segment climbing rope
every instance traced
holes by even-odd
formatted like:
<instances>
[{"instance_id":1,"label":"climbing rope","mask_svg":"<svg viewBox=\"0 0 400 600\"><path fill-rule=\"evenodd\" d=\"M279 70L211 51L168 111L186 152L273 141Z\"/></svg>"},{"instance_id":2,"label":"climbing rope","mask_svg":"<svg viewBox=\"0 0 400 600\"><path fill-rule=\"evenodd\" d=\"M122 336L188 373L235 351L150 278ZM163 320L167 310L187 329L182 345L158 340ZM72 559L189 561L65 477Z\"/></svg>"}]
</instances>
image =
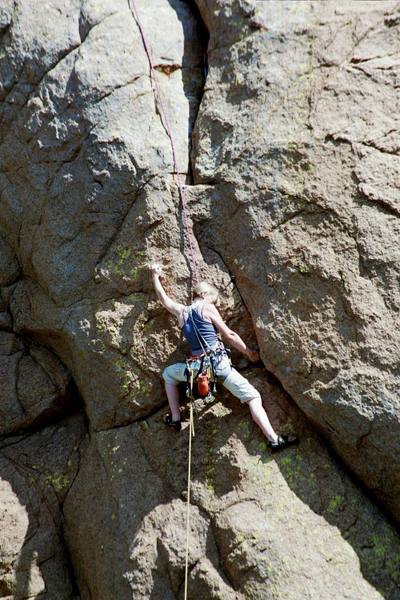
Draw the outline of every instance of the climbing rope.
<instances>
[{"instance_id":1,"label":"climbing rope","mask_svg":"<svg viewBox=\"0 0 400 600\"><path fill-rule=\"evenodd\" d=\"M187 600L188 578L189 554L190 530L190 502L191 480L191 465L192 443L192 438L195 434L194 429L193 406L193 401L191 400L189 404L190 411L189 418L189 439L188 462L187 489L187 500L186 523L186 539L185 562L185 571L184 594L184 600Z\"/></svg>"},{"instance_id":2,"label":"climbing rope","mask_svg":"<svg viewBox=\"0 0 400 600\"><path fill-rule=\"evenodd\" d=\"M190 291L192 295L193 286L198 282L198 267L197 260L193 245L192 236L192 230L189 223L189 218L187 212L185 190L180 177L177 155L174 139L171 127L164 104L158 81L150 44L147 39L140 19L135 0L128 0L128 4L140 33L145 51L148 59L150 71L150 78L155 101L155 105L160 117L161 122L165 130L170 141L173 161L174 175L176 181L182 214L183 232L184 254L188 263L190 274Z\"/></svg>"},{"instance_id":3,"label":"climbing rope","mask_svg":"<svg viewBox=\"0 0 400 600\"><path fill-rule=\"evenodd\" d=\"M160 89L152 56L151 48L146 38L137 8L135 0L128 0L128 4L140 33L145 51L148 59L150 71L150 78L155 101L155 105L160 117L161 122L165 130L170 141L173 161L174 173L180 202L180 206L182 214L183 230L184 254L189 266L190 276L190 292L193 293L193 287L198 281L198 268L197 261L193 246L192 237L192 231L189 222L186 205L185 191L181 181L179 170L176 150L171 127L164 105ZM193 398L190 398L189 405L190 410L189 431L188 467L187 486L186 544L185 559L185 569L184 600L187 600L189 553L190 531L190 503L192 438L194 434ZM191 393L193 397L193 379L191 382Z\"/></svg>"}]
</instances>

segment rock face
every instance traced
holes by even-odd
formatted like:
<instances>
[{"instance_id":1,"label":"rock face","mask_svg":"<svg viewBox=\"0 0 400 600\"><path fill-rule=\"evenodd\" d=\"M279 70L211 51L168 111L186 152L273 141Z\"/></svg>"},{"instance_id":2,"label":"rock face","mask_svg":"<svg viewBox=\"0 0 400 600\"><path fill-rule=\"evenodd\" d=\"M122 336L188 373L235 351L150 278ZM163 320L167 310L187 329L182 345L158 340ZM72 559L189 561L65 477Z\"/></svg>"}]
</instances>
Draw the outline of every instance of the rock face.
<instances>
[{"instance_id":1,"label":"rock face","mask_svg":"<svg viewBox=\"0 0 400 600\"><path fill-rule=\"evenodd\" d=\"M4 238L0 237L0 398L0 434L7 434L17 432L27 427L43 423L63 412L66 404L71 401L71 379L68 371L56 355L32 339L22 338L13 331L13 319L10 313L9 302L20 273L15 254Z\"/></svg>"},{"instance_id":2,"label":"rock face","mask_svg":"<svg viewBox=\"0 0 400 600\"><path fill-rule=\"evenodd\" d=\"M273 458L256 426L249 419L248 410L227 397L212 406L199 405L195 427L189 565L188 597L227 600L292 598L329 599L333 597L356 599L399 598L400 538L327 452L300 412L274 384L269 384L264 369L250 369L246 373L260 390L274 424L281 430L298 430L302 440L301 446ZM145 598L164 599L183 598L185 552L187 436L166 431L159 414L140 423L94 434L64 507L67 541L73 557L82 598Z\"/></svg>"},{"instance_id":3,"label":"rock face","mask_svg":"<svg viewBox=\"0 0 400 600\"><path fill-rule=\"evenodd\" d=\"M63 502L70 486L76 475L79 462L79 448L85 431L84 422L81 417L72 417L57 425L43 429L40 433L18 439L0 441L0 597L17 600L40 597L44 600L72 600L76 596L69 561L63 544L62 521L59 504Z\"/></svg>"},{"instance_id":4,"label":"rock face","mask_svg":"<svg viewBox=\"0 0 400 600\"><path fill-rule=\"evenodd\" d=\"M69 374L57 357L44 347L34 344L28 347L14 333L6 331L0 331L0 367L1 371L0 390L2 401L0 408L1 423L0 428L1 433L13 433L32 425L36 425L62 412L68 402L72 401L71 396L68 391Z\"/></svg>"},{"instance_id":5,"label":"rock face","mask_svg":"<svg viewBox=\"0 0 400 600\"><path fill-rule=\"evenodd\" d=\"M394 515L400 515L399 442L399 247L395 240L399 240L399 83L400 22L397 2L253 2L226 3L199 1L202 14L210 28L209 73L194 136L193 165L195 184L209 184L208 200L196 232L201 245L217 251L235 279L252 317L266 367L273 372L303 411L319 426L339 454Z\"/></svg>"},{"instance_id":6,"label":"rock face","mask_svg":"<svg viewBox=\"0 0 400 600\"><path fill-rule=\"evenodd\" d=\"M194 442L189 597L231 600L342 598L399 600L400 540L394 529L327 450L310 422L315 423L341 458L398 520L399 511L398 296L398 113L399 11L397 2L270 2L197 0L198 8L182 0L136 0L134 4L151 51L157 80L173 135L179 171L183 180L199 274L221 288L221 311L248 344L259 344L267 371L234 357L261 392L275 428L300 432L301 446L273 459L246 409L222 395L214 405L199 405ZM164 365L184 356L178 328L156 301L147 269L149 262L163 260L167 292L183 302L188 301L190 265L183 252L185 224L176 186L171 141L157 103L142 35L127 0L47 1L38 6L33 0L4 1L0 9L0 432L1 436L0 510L0 597L61 599L102 600L183 598L187 437L164 430L160 410L166 403L159 376ZM80 413L66 418L78 390L83 401L90 434Z\"/></svg>"},{"instance_id":7,"label":"rock face","mask_svg":"<svg viewBox=\"0 0 400 600\"><path fill-rule=\"evenodd\" d=\"M176 343L176 335L165 344L166 336L172 337L157 317L160 307L148 307L149 281L143 269L147 259L159 253L158 248L171 247L171 261L183 280L187 277L187 266L180 252L179 222L173 193L171 144L156 109L149 75L149 66L140 33L125 0L87 3L81 11L79 3L50 2L49 10L58 12L58 19L40 20L32 3L19 3L4 9L3 21L10 23L3 36L5 50L1 68L5 71L2 112L0 160L3 166L0 176L2 221L1 230L15 251L24 274L15 285L10 302L17 333L28 334L50 346L70 370L85 401L93 426L100 429L129 421L160 404L159 354L149 349L160 344L169 354ZM149 9L146 2L139 3L143 25L149 33L160 86L174 135L179 168L184 174L188 167L188 139L202 86L203 58L196 21L188 6L179 0L170 3L159 0ZM33 41L26 24L34 14L38 22ZM21 63L21 48L26 48L29 73ZM163 35L166 24L171 36Z\"/></svg>"}]
</instances>

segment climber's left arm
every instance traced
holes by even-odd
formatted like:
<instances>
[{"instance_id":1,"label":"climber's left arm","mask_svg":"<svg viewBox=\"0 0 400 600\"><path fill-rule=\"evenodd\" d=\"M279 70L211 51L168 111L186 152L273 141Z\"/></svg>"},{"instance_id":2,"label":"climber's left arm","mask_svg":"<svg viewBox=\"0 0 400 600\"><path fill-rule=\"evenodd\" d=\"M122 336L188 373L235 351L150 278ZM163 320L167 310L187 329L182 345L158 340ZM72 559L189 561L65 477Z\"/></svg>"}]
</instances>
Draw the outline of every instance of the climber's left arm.
<instances>
[{"instance_id":1,"label":"climber's left arm","mask_svg":"<svg viewBox=\"0 0 400 600\"><path fill-rule=\"evenodd\" d=\"M249 358L252 362L257 362L260 358L258 351L248 348L245 343L238 334L228 327L228 326L223 320L217 308L211 303L206 303L203 312L203 316L210 319L216 328L222 335L226 341Z\"/></svg>"}]
</instances>

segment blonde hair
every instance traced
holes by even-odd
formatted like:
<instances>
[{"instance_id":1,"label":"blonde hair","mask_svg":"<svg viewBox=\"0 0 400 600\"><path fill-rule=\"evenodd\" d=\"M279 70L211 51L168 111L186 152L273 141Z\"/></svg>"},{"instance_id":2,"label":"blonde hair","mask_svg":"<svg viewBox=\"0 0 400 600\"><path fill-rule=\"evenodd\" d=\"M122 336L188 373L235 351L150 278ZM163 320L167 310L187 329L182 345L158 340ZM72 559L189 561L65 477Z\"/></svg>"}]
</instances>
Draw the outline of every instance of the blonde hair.
<instances>
[{"instance_id":1,"label":"blonde hair","mask_svg":"<svg viewBox=\"0 0 400 600\"><path fill-rule=\"evenodd\" d=\"M195 285L193 289L194 293L195 296L199 296L202 294L207 294L209 297L211 302L215 303L218 300L219 294L218 290L212 285L205 281L202 281Z\"/></svg>"}]
</instances>

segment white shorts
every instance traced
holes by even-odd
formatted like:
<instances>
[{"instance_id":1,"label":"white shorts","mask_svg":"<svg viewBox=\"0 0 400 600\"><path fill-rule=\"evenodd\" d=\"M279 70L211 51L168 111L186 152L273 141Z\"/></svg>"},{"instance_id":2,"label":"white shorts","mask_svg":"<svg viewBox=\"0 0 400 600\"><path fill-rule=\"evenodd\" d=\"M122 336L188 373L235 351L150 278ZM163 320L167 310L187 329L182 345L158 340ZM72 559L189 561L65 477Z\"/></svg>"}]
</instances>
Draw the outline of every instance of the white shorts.
<instances>
[{"instance_id":1,"label":"white shorts","mask_svg":"<svg viewBox=\"0 0 400 600\"><path fill-rule=\"evenodd\" d=\"M252 384L235 369L231 366L229 358L223 354L219 359L215 369L215 373L218 379L222 382L223 386L227 389L237 398L244 403L256 398L260 398L260 394ZM175 363L165 368L163 372L163 378L166 383L173 384L186 381L186 363ZM201 359L191 362L193 368L197 371L200 367Z\"/></svg>"}]
</instances>

